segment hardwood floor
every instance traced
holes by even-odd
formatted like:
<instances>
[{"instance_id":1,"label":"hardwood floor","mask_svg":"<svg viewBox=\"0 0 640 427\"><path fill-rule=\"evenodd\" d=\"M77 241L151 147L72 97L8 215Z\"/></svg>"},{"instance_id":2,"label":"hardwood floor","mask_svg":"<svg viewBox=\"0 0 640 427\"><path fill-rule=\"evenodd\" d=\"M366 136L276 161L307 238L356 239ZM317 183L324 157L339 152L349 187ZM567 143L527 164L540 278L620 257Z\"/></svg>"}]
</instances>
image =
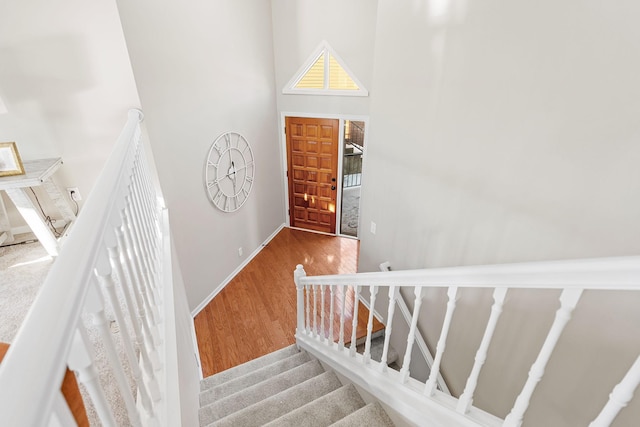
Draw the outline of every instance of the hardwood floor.
<instances>
[{"instance_id":1,"label":"hardwood floor","mask_svg":"<svg viewBox=\"0 0 640 427\"><path fill-rule=\"evenodd\" d=\"M293 272L297 264L303 264L308 275L356 273L359 241L348 238L330 236L284 228L271 241L195 318L195 327L204 378L284 347L295 342L296 314L296 290L293 280ZM369 313L363 305L359 303L357 337L366 336L366 326ZM345 316L345 341L349 342L351 335L351 315ZM346 292L344 304L346 308L353 307L353 292ZM325 330L328 335L329 294L327 290L326 301ZM342 302L342 297L338 295L333 297L337 308ZM375 320L374 331L381 330L384 326ZM334 327L334 335L337 334L338 327Z\"/></svg>"}]
</instances>

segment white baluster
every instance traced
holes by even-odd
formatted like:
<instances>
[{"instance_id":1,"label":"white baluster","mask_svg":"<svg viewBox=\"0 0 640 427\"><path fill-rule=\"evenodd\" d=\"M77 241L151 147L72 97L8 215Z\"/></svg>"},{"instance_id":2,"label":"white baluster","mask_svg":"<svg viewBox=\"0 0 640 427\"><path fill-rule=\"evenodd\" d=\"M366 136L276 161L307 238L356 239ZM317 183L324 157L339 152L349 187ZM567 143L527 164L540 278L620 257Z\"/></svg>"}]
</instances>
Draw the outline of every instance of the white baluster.
<instances>
[{"instance_id":1,"label":"white baluster","mask_svg":"<svg viewBox=\"0 0 640 427\"><path fill-rule=\"evenodd\" d=\"M302 265L298 264L294 272L294 282L296 286L297 294L297 324L296 335L301 334L305 328L304 321L304 288L300 281L301 278L307 276Z\"/></svg>"},{"instance_id":2,"label":"white baluster","mask_svg":"<svg viewBox=\"0 0 640 427\"><path fill-rule=\"evenodd\" d=\"M363 361L366 365L370 362L371 356L371 341L373 325L373 315L378 288L377 286L370 286L370 293L371 297L370 302L370 307L368 320L367 327L367 334L364 354Z\"/></svg>"},{"instance_id":3,"label":"white baluster","mask_svg":"<svg viewBox=\"0 0 640 427\"><path fill-rule=\"evenodd\" d=\"M145 223L150 239L148 243L153 263L157 264L160 258L159 256L161 247L160 243L161 231L161 227L159 219L159 213L160 207L156 198L150 194L145 189L149 186L148 182L143 181L142 184L140 193L145 209L145 216L146 220Z\"/></svg>"},{"instance_id":4,"label":"white baluster","mask_svg":"<svg viewBox=\"0 0 640 427\"><path fill-rule=\"evenodd\" d=\"M141 218L145 220L142 221L143 228L142 230L146 237L150 239L153 238L154 233L150 226L153 221L152 214L152 208L145 194L145 185L144 178L142 175L142 166L137 162L134 166L133 189L132 194L134 202L138 209ZM146 240L148 247L152 244L152 240Z\"/></svg>"},{"instance_id":5,"label":"white baluster","mask_svg":"<svg viewBox=\"0 0 640 427\"><path fill-rule=\"evenodd\" d=\"M135 304L126 301L131 308L135 309L138 323L142 329L142 333L138 334L138 330L136 333L141 341L139 343L146 342L155 371L160 369L160 365L158 356L155 350L155 345L147 317L145 308L139 288L138 278L132 260L133 256L129 247L129 242L125 231L127 227L124 215L121 213L122 226L115 229L116 236L120 258L118 263L119 267L124 267L125 274L120 274L122 268L115 268L123 286L130 294L135 302Z\"/></svg>"},{"instance_id":6,"label":"white baluster","mask_svg":"<svg viewBox=\"0 0 640 427\"><path fill-rule=\"evenodd\" d=\"M114 284L114 280L111 270L104 269L96 272L100 284L104 290L111 304L117 323L120 328L119 332L131 371L137 385L143 407L147 408L151 406L151 399L148 388L144 381L129 332L127 327ZM135 317L131 319L135 323Z\"/></svg>"},{"instance_id":7,"label":"white baluster","mask_svg":"<svg viewBox=\"0 0 640 427\"><path fill-rule=\"evenodd\" d=\"M305 285L306 303L306 329L307 336L310 332L311 327L310 314L310 285Z\"/></svg>"},{"instance_id":8,"label":"white baluster","mask_svg":"<svg viewBox=\"0 0 640 427\"><path fill-rule=\"evenodd\" d=\"M160 393L159 388L155 379L154 370L159 368L159 364L156 360L158 355L150 351L145 342L141 327L141 324L132 294L132 287L126 276L122 266L124 264L121 259L120 247L117 245L108 248L109 256L111 265L115 270L119 279L123 295L124 295L134 335L133 339L140 352L142 359L144 368L149 378L149 391L153 400L156 401L160 399ZM120 228L116 228L116 234L121 234Z\"/></svg>"},{"instance_id":9,"label":"white baluster","mask_svg":"<svg viewBox=\"0 0 640 427\"><path fill-rule=\"evenodd\" d=\"M407 338L407 345L400 374L401 382L406 383L409 377L409 370L411 359L412 348L414 343L420 309L422 304L422 294L423 288L419 287L415 287L414 290L415 295L414 306L410 328Z\"/></svg>"},{"instance_id":10,"label":"white baluster","mask_svg":"<svg viewBox=\"0 0 640 427\"><path fill-rule=\"evenodd\" d=\"M145 230L143 237L147 254L145 260L147 264L151 282L151 290L155 298L156 305L161 306L162 300L160 286L162 282L160 280L162 267L160 264L162 249L162 244L160 240L162 236L158 227L156 227L154 217L151 212L145 210L144 215L141 220Z\"/></svg>"},{"instance_id":11,"label":"white baluster","mask_svg":"<svg viewBox=\"0 0 640 427\"><path fill-rule=\"evenodd\" d=\"M158 240L160 230L159 213L162 207L160 206L151 180L146 172L146 163L143 161L140 165L140 180L141 184L140 189L140 194L145 207L145 210L148 216L148 225L151 236L156 238L150 242L156 246L159 242L159 238ZM144 160L144 152L141 151L141 156Z\"/></svg>"},{"instance_id":12,"label":"white baluster","mask_svg":"<svg viewBox=\"0 0 640 427\"><path fill-rule=\"evenodd\" d=\"M157 199L150 175L147 170L147 164L145 151L144 151L141 146L138 152L141 160L138 164L140 173L141 183L141 192L144 201L153 220L152 223L157 224L158 219L157 212Z\"/></svg>"},{"instance_id":13,"label":"white baluster","mask_svg":"<svg viewBox=\"0 0 640 427\"><path fill-rule=\"evenodd\" d=\"M104 426L117 426L112 412L99 381L98 373L94 365L92 353L89 346L90 341L84 328L81 323L76 330L71 350L69 354L68 363L69 368L77 372L77 377L79 382L84 385L93 403L99 418Z\"/></svg>"},{"instance_id":14,"label":"white baluster","mask_svg":"<svg viewBox=\"0 0 640 427\"><path fill-rule=\"evenodd\" d=\"M131 291L135 299L136 303L138 317L144 333L142 336L148 341L150 352L156 370L160 368L159 360L155 350L156 344L159 344L159 338L155 338L156 334L152 331L140 288L139 278L133 264L132 260L134 257L130 247L131 246L127 231L127 223L125 215L121 212L121 219L123 222L121 229L116 229L116 235L120 249L123 255L125 270L130 280L129 283Z\"/></svg>"},{"instance_id":15,"label":"white baluster","mask_svg":"<svg viewBox=\"0 0 640 427\"><path fill-rule=\"evenodd\" d=\"M133 251L135 257L137 268L140 272L141 279L141 283L146 285L147 288L151 289L154 281L147 263L149 256L145 249L144 238L141 233L143 226L139 218L139 211L134 194L134 187L130 185L130 194L127 198L128 202L125 209Z\"/></svg>"},{"instance_id":16,"label":"white baluster","mask_svg":"<svg viewBox=\"0 0 640 427\"><path fill-rule=\"evenodd\" d=\"M381 372L386 372L388 368L388 352L390 344L390 339L392 331L393 323L393 319L396 303L398 296L399 292L399 288L392 285L389 289L389 298L387 318L387 323L385 327L385 337L383 351L379 368Z\"/></svg>"},{"instance_id":17,"label":"white baluster","mask_svg":"<svg viewBox=\"0 0 640 427\"><path fill-rule=\"evenodd\" d=\"M615 386L611 394L607 403L595 420L589 424L589 427L608 427L614 420L622 408L626 407L633 397L635 391L640 384L640 356L639 356L620 383Z\"/></svg>"},{"instance_id":18,"label":"white baluster","mask_svg":"<svg viewBox=\"0 0 640 427\"><path fill-rule=\"evenodd\" d=\"M344 285L339 285L341 290L342 300L340 318L339 340L338 344L338 348L340 351L344 350L344 339L345 317L346 295L346 289Z\"/></svg>"},{"instance_id":19,"label":"white baluster","mask_svg":"<svg viewBox=\"0 0 640 427\"><path fill-rule=\"evenodd\" d=\"M160 323L163 319L159 314L160 312L159 307L161 303L159 286L160 286L159 276L156 275L157 270L148 245L149 236L144 231L144 220L138 208L134 212L134 217L136 225L135 230L135 235L140 253L140 261L144 274L146 286L153 312L155 317L156 323Z\"/></svg>"},{"instance_id":20,"label":"white baluster","mask_svg":"<svg viewBox=\"0 0 640 427\"><path fill-rule=\"evenodd\" d=\"M446 347L446 342L451 322L456 305L457 287L448 287L448 302L444 320L439 340L436 347L436 353L433 364L431 368L429 377L425 385L425 394L431 396L434 394L437 386L437 381L440 369L441 360Z\"/></svg>"},{"instance_id":21,"label":"white baluster","mask_svg":"<svg viewBox=\"0 0 640 427\"><path fill-rule=\"evenodd\" d=\"M97 329L100 335L107 359L109 362L126 409L131 424L135 426L140 426L141 422L137 412L135 402L131 393L129 384L127 380L116 350L110 331L109 322L106 317L104 310L104 301L95 283L92 282L88 289L85 305L87 312L91 314L93 324ZM149 402L146 402L149 406L144 408L150 413L154 412ZM125 328L125 324L120 324L121 328Z\"/></svg>"},{"instance_id":22,"label":"white baluster","mask_svg":"<svg viewBox=\"0 0 640 427\"><path fill-rule=\"evenodd\" d=\"M135 245L142 273L147 290L150 296L150 301L153 313L157 324L161 321L157 311L158 301L155 291L155 287L156 281L152 270L149 250L148 246L145 242L149 242L149 237L145 231L145 223L142 214L140 205L137 199L135 186L132 186L131 191L130 217L132 221L132 235Z\"/></svg>"},{"instance_id":23,"label":"white baluster","mask_svg":"<svg viewBox=\"0 0 640 427\"><path fill-rule=\"evenodd\" d=\"M467 380L463 394L460 396L457 407L457 411L461 413L465 413L469 411L473 401L473 397L477 384L480 372L482 367L486 361L488 349L491 341L499 318L502 312L504 300L507 292L507 288L495 288L493 295L494 302L491 308L491 313L482 340L475 357L475 362L471 372Z\"/></svg>"},{"instance_id":24,"label":"white baluster","mask_svg":"<svg viewBox=\"0 0 640 427\"><path fill-rule=\"evenodd\" d=\"M506 416L503 427L519 427L522 423L524 415L529 405L531 397L538 383L544 374L545 369L558 340L572 313L582 293L582 289L565 289L560 296L560 301L561 305L557 312L553 323L536 360L532 366L529 372L528 378L510 413Z\"/></svg>"},{"instance_id":25,"label":"white baluster","mask_svg":"<svg viewBox=\"0 0 640 427\"><path fill-rule=\"evenodd\" d=\"M354 292L354 296L352 324L352 331L350 347L350 355L351 357L355 356L356 352L357 325L358 319L359 294L360 289L360 285L353 286Z\"/></svg>"},{"instance_id":26,"label":"white baluster","mask_svg":"<svg viewBox=\"0 0 640 427\"><path fill-rule=\"evenodd\" d=\"M313 287L312 285L313 291L313 336L317 336L318 331L317 324L317 319L318 315L317 308L317 285L314 285Z\"/></svg>"},{"instance_id":27,"label":"white baluster","mask_svg":"<svg viewBox=\"0 0 640 427\"><path fill-rule=\"evenodd\" d=\"M149 277L148 279L152 289L156 290L156 272L157 252L153 247L152 243L155 239L152 235L152 231L149 223L151 220L149 212L147 212L144 202L140 193L141 187L138 176L135 176L137 185L132 188L132 199L136 214L136 219L138 223L138 240L143 253L143 261L145 266L145 270Z\"/></svg>"},{"instance_id":28,"label":"white baluster","mask_svg":"<svg viewBox=\"0 0 640 427\"><path fill-rule=\"evenodd\" d=\"M136 290L136 294L141 298L142 305L138 306L143 308L143 318L147 327L145 331L150 333L155 347L159 346L161 342L158 332L155 326L158 322L157 319L159 315L150 302L147 292L147 286L144 279L140 262L140 255L132 233L133 226L130 216L130 207L127 203L127 205L122 213L124 239L129 257L130 267L133 273L133 282Z\"/></svg>"},{"instance_id":29,"label":"white baluster","mask_svg":"<svg viewBox=\"0 0 640 427\"><path fill-rule=\"evenodd\" d=\"M330 292L330 302L329 325L329 333L328 338L331 345L333 348L333 343L335 342L334 337L334 297L335 299L334 291L335 285L331 285L329 286Z\"/></svg>"},{"instance_id":30,"label":"white baluster","mask_svg":"<svg viewBox=\"0 0 640 427\"><path fill-rule=\"evenodd\" d=\"M322 341L326 341L325 328L325 285L320 285L320 290L321 300L320 307L321 305L321 310L320 314L321 318L320 332Z\"/></svg>"}]
</instances>

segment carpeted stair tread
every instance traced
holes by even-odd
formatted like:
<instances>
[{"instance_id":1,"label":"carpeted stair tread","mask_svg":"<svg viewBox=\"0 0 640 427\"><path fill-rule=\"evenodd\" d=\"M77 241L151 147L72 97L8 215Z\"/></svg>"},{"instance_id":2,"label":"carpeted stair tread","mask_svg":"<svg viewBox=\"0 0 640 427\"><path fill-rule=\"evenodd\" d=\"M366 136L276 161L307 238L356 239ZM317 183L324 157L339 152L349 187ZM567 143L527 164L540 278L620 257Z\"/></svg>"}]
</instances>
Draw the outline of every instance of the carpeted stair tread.
<instances>
[{"instance_id":1,"label":"carpeted stair tread","mask_svg":"<svg viewBox=\"0 0 640 427\"><path fill-rule=\"evenodd\" d=\"M240 391L230 395L206 406L201 407L199 414L201 424L208 424L274 395L321 374L325 372L320 363L315 359Z\"/></svg>"},{"instance_id":2,"label":"carpeted stair tread","mask_svg":"<svg viewBox=\"0 0 640 427\"><path fill-rule=\"evenodd\" d=\"M207 426L251 427L262 426L334 390L339 389L342 385L334 372L325 372L319 375L230 415L229 415Z\"/></svg>"},{"instance_id":3,"label":"carpeted stair tread","mask_svg":"<svg viewBox=\"0 0 640 427\"><path fill-rule=\"evenodd\" d=\"M306 427L326 427L340 420L355 411L365 406L365 403L353 385L349 384L344 386L313 401L265 425L271 427L280 427L287 426L296 427L304 425Z\"/></svg>"},{"instance_id":4,"label":"carpeted stair tread","mask_svg":"<svg viewBox=\"0 0 640 427\"><path fill-rule=\"evenodd\" d=\"M384 347L384 342L385 336L383 334L371 339L371 343L370 356L372 360L379 362L381 361ZM391 365L398 360L399 356L397 352L393 347L389 346L388 350L387 359L387 365ZM364 343L357 345L357 352L364 355L365 348L365 344Z\"/></svg>"},{"instance_id":5,"label":"carpeted stair tread","mask_svg":"<svg viewBox=\"0 0 640 427\"><path fill-rule=\"evenodd\" d=\"M219 385L200 392L200 406L203 406L259 383L268 379L273 376L296 367L311 360L309 356L306 352L300 352L286 358L265 366L241 376L225 382Z\"/></svg>"},{"instance_id":6,"label":"carpeted stair tread","mask_svg":"<svg viewBox=\"0 0 640 427\"><path fill-rule=\"evenodd\" d=\"M335 427L357 427L364 426L387 427L394 427L394 424L379 403L375 402L367 405L348 415L330 426Z\"/></svg>"},{"instance_id":7,"label":"carpeted stair tread","mask_svg":"<svg viewBox=\"0 0 640 427\"><path fill-rule=\"evenodd\" d=\"M273 363L291 356L299 352L298 348L294 344L245 363L231 368L206 378L201 381L201 391L217 386L234 378L244 375L262 367Z\"/></svg>"}]
</instances>

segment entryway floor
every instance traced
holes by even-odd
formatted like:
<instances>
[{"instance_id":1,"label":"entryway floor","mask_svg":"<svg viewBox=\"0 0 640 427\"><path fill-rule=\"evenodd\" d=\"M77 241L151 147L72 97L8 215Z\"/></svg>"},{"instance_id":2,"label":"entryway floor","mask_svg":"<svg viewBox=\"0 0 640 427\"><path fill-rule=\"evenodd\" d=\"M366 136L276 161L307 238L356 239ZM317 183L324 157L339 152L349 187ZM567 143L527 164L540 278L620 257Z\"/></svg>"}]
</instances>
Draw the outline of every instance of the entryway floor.
<instances>
[{"instance_id":1,"label":"entryway floor","mask_svg":"<svg viewBox=\"0 0 640 427\"><path fill-rule=\"evenodd\" d=\"M195 327L204 377L214 374L295 343L296 313L296 290L293 278L293 273L297 264L303 264L308 276L317 275L355 273L357 269L358 249L359 241L348 237L338 237L292 229L284 228L271 241L195 318ZM359 304L357 338L365 337L369 312L363 304ZM351 315L345 321L345 339L351 336ZM353 307L353 293L347 292L346 307ZM375 320L373 332L383 329L383 325Z\"/></svg>"}]
</instances>

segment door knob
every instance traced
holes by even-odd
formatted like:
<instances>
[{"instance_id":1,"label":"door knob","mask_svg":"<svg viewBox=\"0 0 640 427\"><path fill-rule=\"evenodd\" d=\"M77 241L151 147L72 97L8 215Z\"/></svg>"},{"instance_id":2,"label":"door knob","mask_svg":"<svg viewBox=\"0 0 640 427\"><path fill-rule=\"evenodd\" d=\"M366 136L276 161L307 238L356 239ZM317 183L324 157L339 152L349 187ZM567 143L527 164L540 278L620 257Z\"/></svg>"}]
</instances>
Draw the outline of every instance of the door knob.
<instances>
[{"instance_id":1,"label":"door knob","mask_svg":"<svg viewBox=\"0 0 640 427\"><path fill-rule=\"evenodd\" d=\"M336 190L336 186L331 186L331 190Z\"/></svg>"}]
</instances>

